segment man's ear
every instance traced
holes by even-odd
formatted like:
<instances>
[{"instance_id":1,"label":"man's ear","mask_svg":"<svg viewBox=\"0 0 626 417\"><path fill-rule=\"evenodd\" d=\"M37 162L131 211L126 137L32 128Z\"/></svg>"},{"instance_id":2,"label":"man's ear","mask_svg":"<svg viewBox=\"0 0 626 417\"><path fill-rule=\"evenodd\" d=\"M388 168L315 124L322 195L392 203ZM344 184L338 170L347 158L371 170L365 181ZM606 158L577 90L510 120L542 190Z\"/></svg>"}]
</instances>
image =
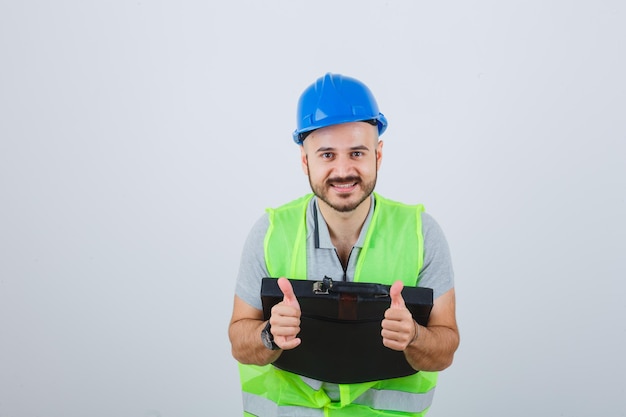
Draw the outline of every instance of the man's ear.
<instances>
[{"instance_id":1,"label":"man's ear","mask_svg":"<svg viewBox=\"0 0 626 417\"><path fill-rule=\"evenodd\" d=\"M379 140L376 149L376 159L377 171L379 170L382 162L383 148L383 141L381 140Z\"/></svg>"},{"instance_id":2,"label":"man's ear","mask_svg":"<svg viewBox=\"0 0 626 417\"><path fill-rule=\"evenodd\" d=\"M308 161L306 153L303 145L300 145L301 155L301 164L304 174L308 176Z\"/></svg>"}]
</instances>

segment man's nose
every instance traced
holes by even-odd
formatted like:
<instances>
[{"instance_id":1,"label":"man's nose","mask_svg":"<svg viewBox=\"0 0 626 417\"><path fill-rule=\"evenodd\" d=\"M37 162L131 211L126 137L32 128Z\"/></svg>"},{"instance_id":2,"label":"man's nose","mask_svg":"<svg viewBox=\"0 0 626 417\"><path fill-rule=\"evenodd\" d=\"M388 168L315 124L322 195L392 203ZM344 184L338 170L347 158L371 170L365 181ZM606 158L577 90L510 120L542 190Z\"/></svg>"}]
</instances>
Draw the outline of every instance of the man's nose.
<instances>
[{"instance_id":1,"label":"man's nose","mask_svg":"<svg viewBox=\"0 0 626 417\"><path fill-rule=\"evenodd\" d=\"M341 177L345 177L355 175L356 170L355 169L355 165L353 160L348 156L340 156L335 159L334 170L335 176Z\"/></svg>"}]
</instances>

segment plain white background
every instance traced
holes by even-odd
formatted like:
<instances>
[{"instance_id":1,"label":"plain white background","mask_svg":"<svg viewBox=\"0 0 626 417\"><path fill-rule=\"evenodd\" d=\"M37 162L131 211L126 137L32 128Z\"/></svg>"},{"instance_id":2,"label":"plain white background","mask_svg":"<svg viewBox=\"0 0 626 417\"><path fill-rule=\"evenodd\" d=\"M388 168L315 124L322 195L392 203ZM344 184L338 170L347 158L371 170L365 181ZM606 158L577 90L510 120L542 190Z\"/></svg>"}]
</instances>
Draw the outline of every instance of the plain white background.
<instances>
[{"instance_id":1,"label":"plain white background","mask_svg":"<svg viewBox=\"0 0 626 417\"><path fill-rule=\"evenodd\" d=\"M390 122L377 191L391 199L424 204L445 230L454 260L462 342L453 366L443 372L430 416L626 416L626 324L624 257L626 233L626 58L626 3L619 1L285 1L5 1L0 1L0 417L188 417L241 415L238 375L227 337L236 272L245 235L266 206L277 206L310 190L298 162L299 149L291 142L297 97L306 86L328 71L357 77L369 85Z\"/></svg>"}]
</instances>

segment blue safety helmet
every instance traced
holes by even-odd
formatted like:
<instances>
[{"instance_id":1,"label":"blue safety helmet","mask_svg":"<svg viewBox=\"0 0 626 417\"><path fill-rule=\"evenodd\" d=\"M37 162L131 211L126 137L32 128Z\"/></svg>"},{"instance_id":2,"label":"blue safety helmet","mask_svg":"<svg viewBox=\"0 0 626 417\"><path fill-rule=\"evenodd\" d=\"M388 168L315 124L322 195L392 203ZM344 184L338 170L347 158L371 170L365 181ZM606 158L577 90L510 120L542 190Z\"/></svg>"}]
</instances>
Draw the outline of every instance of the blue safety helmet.
<instances>
[{"instance_id":1,"label":"blue safety helmet","mask_svg":"<svg viewBox=\"0 0 626 417\"><path fill-rule=\"evenodd\" d=\"M298 102L297 113L297 128L293 133L293 139L298 146L302 144L307 133L320 128L337 124L359 121L371 121L376 124L380 136L384 132L387 126L387 121L384 115L380 113L375 99L372 93L366 85L353 78L336 74L329 73L319 78L302 93Z\"/></svg>"}]
</instances>

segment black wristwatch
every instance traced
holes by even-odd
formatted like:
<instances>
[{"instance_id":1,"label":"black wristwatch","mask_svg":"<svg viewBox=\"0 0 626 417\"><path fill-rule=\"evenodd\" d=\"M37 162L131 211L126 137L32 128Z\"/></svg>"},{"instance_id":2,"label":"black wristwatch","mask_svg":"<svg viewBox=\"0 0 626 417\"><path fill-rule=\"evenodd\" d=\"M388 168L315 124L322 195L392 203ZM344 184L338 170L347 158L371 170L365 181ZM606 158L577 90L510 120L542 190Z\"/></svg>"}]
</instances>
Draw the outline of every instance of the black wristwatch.
<instances>
[{"instance_id":1,"label":"black wristwatch","mask_svg":"<svg viewBox=\"0 0 626 417\"><path fill-rule=\"evenodd\" d=\"M274 341L273 335L270 330L271 326L269 320L268 321L261 333L261 338L265 347L271 350L279 350L280 348Z\"/></svg>"}]
</instances>

